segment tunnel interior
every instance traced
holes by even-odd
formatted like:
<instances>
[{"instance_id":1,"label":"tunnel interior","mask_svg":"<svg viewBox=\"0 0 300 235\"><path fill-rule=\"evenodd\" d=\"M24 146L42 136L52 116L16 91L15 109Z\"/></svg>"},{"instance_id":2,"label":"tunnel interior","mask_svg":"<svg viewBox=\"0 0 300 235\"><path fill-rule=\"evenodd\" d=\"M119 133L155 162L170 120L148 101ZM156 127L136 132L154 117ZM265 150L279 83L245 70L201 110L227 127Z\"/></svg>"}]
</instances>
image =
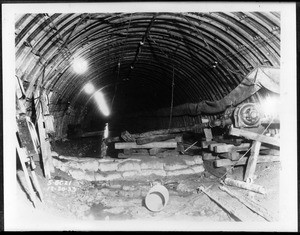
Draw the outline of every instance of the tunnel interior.
<instances>
[{"instance_id":1,"label":"tunnel interior","mask_svg":"<svg viewBox=\"0 0 300 235\"><path fill-rule=\"evenodd\" d=\"M125 130L137 132L175 127L189 123L197 123L199 115L183 115L173 118L170 124L170 114L157 118L155 111L172 107L187 103L197 103L203 101L217 101L230 93L251 71L260 66L280 67L280 14L276 12L210 12L206 13L192 12L177 13L173 12L135 12L131 13L35 14L18 15L15 21L16 77L23 87L17 97L24 99L26 111L31 116L32 104L42 93L47 97L49 113L54 116L55 138L61 138L68 133L68 126L81 125L85 132L103 129L104 124L108 122L112 131L120 132ZM106 100L110 115L105 117L89 93L84 92L84 85L91 83L95 90L100 90ZM87 62L88 69L82 74L76 73L72 66L79 58ZM249 98L251 102L258 102L268 94L269 90L261 90ZM208 115L201 112L202 116Z\"/></svg>"},{"instance_id":2,"label":"tunnel interior","mask_svg":"<svg viewBox=\"0 0 300 235\"><path fill-rule=\"evenodd\" d=\"M124 216L150 218L155 217L146 208L149 186L164 185L170 192L163 202L168 204L164 212L156 214L160 218L179 215L212 221L277 221L279 214L277 205L278 197L279 146L280 128L278 109L280 94L281 36L281 11L198 11L178 12L164 11L146 12L68 13L38 13L16 14L14 22L16 112L18 128L18 138L21 148L17 151L22 163L22 147L31 160L38 165L39 177L47 202L54 202L81 219L105 220ZM204 204L191 203L190 213L177 211L199 192L206 192L203 187L199 187L199 181L217 195L220 190L217 184L227 180L240 181L239 187L257 192L245 193L246 197L253 199L267 207L269 212L254 209L255 216L244 209L239 210L236 203L224 195L219 196L235 206L234 213L224 212L213 204L205 194L201 194ZM130 199L135 200L144 197L143 204L126 209ZM264 187L274 193L266 195ZM201 206L202 212L196 209L196 205ZM254 189L253 183L260 184Z\"/></svg>"}]
</instances>

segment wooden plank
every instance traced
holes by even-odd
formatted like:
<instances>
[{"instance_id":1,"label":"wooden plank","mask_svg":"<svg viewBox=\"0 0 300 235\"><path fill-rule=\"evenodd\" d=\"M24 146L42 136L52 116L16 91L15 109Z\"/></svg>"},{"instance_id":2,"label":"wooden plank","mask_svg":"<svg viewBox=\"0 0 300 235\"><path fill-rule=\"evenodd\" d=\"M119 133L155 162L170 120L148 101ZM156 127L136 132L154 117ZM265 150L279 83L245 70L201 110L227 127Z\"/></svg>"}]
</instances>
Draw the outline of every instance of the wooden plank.
<instances>
[{"instance_id":1,"label":"wooden plank","mask_svg":"<svg viewBox=\"0 0 300 235\"><path fill-rule=\"evenodd\" d=\"M36 206L36 200L35 196L36 196L34 192L32 184L28 173L28 169L25 162L27 161L26 159L27 157L24 148L20 148L18 141L16 141L16 147L17 151L20 161L24 175L27 186L27 189L29 193L29 196L35 208Z\"/></svg>"},{"instance_id":2,"label":"wooden plank","mask_svg":"<svg viewBox=\"0 0 300 235\"><path fill-rule=\"evenodd\" d=\"M128 131L124 131L121 133L121 137L124 141L129 142L134 142L135 140L135 139Z\"/></svg>"},{"instance_id":3,"label":"wooden plank","mask_svg":"<svg viewBox=\"0 0 300 235\"><path fill-rule=\"evenodd\" d=\"M253 141L252 147L251 148L251 152L250 156L248 160L245 174L244 179L245 182L252 182L256 167L258 157L261 145L261 142L257 141Z\"/></svg>"},{"instance_id":4,"label":"wooden plank","mask_svg":"<svg viewBox=\"0 0 300 235\"><path fill-rule=\"evenodd\" d=\"M151 131L138 134L137 134L133 136L141 138L143 137L147 137L155 135L162 135L166 134L179 133L187 131L193 131L203 128L201 127L205 127L208 125L205 123L201 124L197 124L192 126L188 126L176 128L164 129Z\"/></svg>"},{"instance_id":5,"label":"wooden plank","mask_svg":"<svg viewBox=\"0 0 300 235\"><path fill-rule=\"evenodd\" d=\"M149 149L156 148L177 148L177 143L174 139L173 141L158 142L154 142L142 145L139 145L134 142L123 142L115 143L115 149L130 149L147 148L151 148Z\"/></svg>"},{"instance_id":6,"label":"wooden plank","mask_svg":"<svg viewBox=\"0 0 300 235\"><path fill-rule=\"evenodd\" d=\"M206 189L202 186L200 186L199 188L198 186L198 191L200 191L206 194L209 198L215 202L220 206L227 212L234 216L241 221L249 221L249 219L246 215L239 211L236 207L225 200L224 201L224 197L219 197L221 196L217 194L210 190Z\"/></svg>"},{"instance_id":7,"label":"wooden plank","mask_svg":"<svg viewBox=\"0 0 300 235\"><path fill-rule=\"evenodd\" d=\"M274 155L279 156L280 154L280 150L274 149L264 148L264 146L261 146L260 150L260 154L270 155Z\"/></svg>"},{"instance_id":8,"label":"wooden plank","mask_svg":"<svg viewBox=\"0 0 300 235\"><path fill-rule=\"evenodd\" d=\"M253 140L258 141L276 146L280 146L280 142L279 139L273 137L269 137L264 135L259 134L249 131L241 129L233 128L235 127L230 127L229 134L232 135L237 136L241 136L245 138Z\"/></svg>"},{"instance_id":9,"label":"wooden plank","mask_svg":"<svg viewBox=\"0 0 300 235\"><path fill-rule=\"evenodd\" d=\"M219 188L238 200L251 210L259 215L265 219L270 222L275 220L274 219L273 216L271 216L269 212L264 208L243 195L243 194L235 192L224 186L219 186Z\"/></svg>"},{"instance_id":10,"label":"wooden plank","mask_svg":"<svg viewBox=\"0 0 300 235\"><path fill-rule=\"evenodd\" d=\"M244 151L248 149L249 149L250 145L250 143L242 143L241 145L237 146L230 144L216 145L213 147L213 151L217 153L222 153L236 151Z\"/></svg>"},{"instance_id":11,"label":"wooden plank","mask_svg":"<svg viewBox=\"0 0 300 235\"><path fill-rule=\"evenodd\" d=\"M167 134L163 135L155 135L147 137L144 137L136 139L136 143L139 145L141 145L153 142L158 142L167 140L172 139L173 139L179 134Z\"/></svg>"},{"instance_id":12,"label":"wooden plank","mask_svg":"<svg viewBox=\"0 0 300 235\"><path fill-rule=\"evenodd\" d=\"M229 159L219 159L214 161L215 166L218 167L229 166L234 165L238 166L240 165L244 165L247 163L248 159L248 157L242 157L244 158L239 161L233 161ZM269 155L259 155L257 159L257 163L275 162L279 162L280 160L279 156Z\"/></svg>"}]
</instances>

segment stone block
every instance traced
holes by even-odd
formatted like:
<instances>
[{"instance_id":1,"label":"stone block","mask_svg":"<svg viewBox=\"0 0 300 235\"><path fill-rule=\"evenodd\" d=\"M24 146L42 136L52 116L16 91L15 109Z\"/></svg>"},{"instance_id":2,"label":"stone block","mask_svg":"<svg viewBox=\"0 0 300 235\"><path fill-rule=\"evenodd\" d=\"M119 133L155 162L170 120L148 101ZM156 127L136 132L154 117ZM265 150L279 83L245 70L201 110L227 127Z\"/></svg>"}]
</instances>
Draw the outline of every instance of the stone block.
<instances>
[{"instance_id":1,"label":"stone block","mask_svg":"<svg viewBox=\"0 0 300 235\"><path fill-rule=\"evenodd\" d=\"M193 165L195 166L191 166L190 169L192 169L194 173L200 173L205 171L205 169L203 165Z\"/></svg>"},{"instance_id":2,"label":"stone block","mask_svg":"<svg viewBox=\"0 0 300 235\"><path fill-rule=\"evenodd\" d=\"M92 171L97 171L99 167L99 164L97 160L89 160L89 161L78 163L78 167L83 170Z\"/></svg>"},{"instance_id":3,"label":"stone block","mask_svg":"<svg viewBox=\"0 0 300 235\"><path fill-rule=\"evenodd\" d=\"M114 180L122 178L122 175L120 173L116 173L112 172L113 173L110 173L105 176L105 180L110 181L110 180Z\"/></svg>"},{"instance_id":4,"label":"stone block","mask_svg":"<svg viewBox=\"0 0 300 235\"><path fill-rule=\"evenodd\" d=\"M166 176L166 171L161 169L145 169L147 170L142 170L141 175L144 176L149 176L153 174L159 176Z\"/></svg>"},{"instance_id":5,"label":"stone block","mask_svg":"<svg viewBox=\"0 0 300 235\"><path fill-rule=\"evenodd\" d=\"M101 162L99 165L99 170L102 172L112 171L116 171L118 168L119 163L117 162Z\"/></svg>"},{"instance_id":6,"label":"stone block","mask_svg":"<svg viewBox=\"0 0 300 235\"><path fill-rule=\"evenodd\" d=\"M88 181L96 181L95 176L95 172L93 171L86 171L85 174L85 179Z\"/></svg>"},{"instance_id":7,"label":"stone block","mask_svg":"<svg viewBox=\"0 0 300 235\"><path fill-rule=\"evenodd\" d=\"M94 176L96 181L105 181L106 179L106 178L103 174L99 173L96 172Z\"/></svg>"},{"instance_id":8,"label":"stone block","mask_svg":"<svg viewBox=\"0 0 300 235\"><path fill-rule=\"evenodd\" d=\"M163 170L164 168L164 163L162 162L160 162L156 160L154 161L142 162L140 166L141 170L148 169L155 169L159 170L159 169Z\"/></svg>"},{"instance_id":9,"label":"stone block","mask_svg":"<svg viewBox=\"0 0 300 235\"><path fill-rule=\"evenodd\" d=\"M181 169L187 168L187 165L180 163L173 163L169 164L165 164L164 166L164 170L169 171L171 171Z\"/></svg>"},{"instance_id":10,"label":"stone block","mask_svg":"<svg viewBox=\"0 0 300 235\"><path fill-rule=\"evenodd\" d=\"M139 171L141 170L140 163L139 163L135 161L126 161L124 162L123 162L118 165L118 169L116 170L121 171Z\"/></svg>"},{"instance_id":11,"label":"stone block","mask_svg":"<svg viewBox=\"0 0 300 235\"><path fill-rule=\"evenodd\" d=\"M68 169L70 170L68 171L73 178L78 180L82 180L85 179L85 171L84 171L80 169L76 169L70 168L72 169Z\"/></svg>"},{"instance_id":12,"label":"stone block","mask_svg":"<svg viewBox=\"0 0 300 235\"><path fill-rule=\"evenodd\" d=\"M203 164L203 161L202 156L198 155L196 155L191 158L194 160L195 164Z\"/></svg>"},{"instance_id":13,"label":"stone block","mask_svg":"<svg viewBox=\"0 0 300 235\"><path fill-rule=\"evenodd\" d=\"M135 176L136 175L140 173L137 171L126 171L122 173L123 178Z\"/></svg>"},{"instance_id":14,"label":"stone block","mask_svg":"<svg viewBox=\"0 0 300 235\"><path fill-rule=\"evenodd\" d=\"M166 171L166 176L174 176L183 175L190 174L194 174L194 170L190 168L184 168L186 169L182 169L174 170Z\"/></svg>"}]
</instances>

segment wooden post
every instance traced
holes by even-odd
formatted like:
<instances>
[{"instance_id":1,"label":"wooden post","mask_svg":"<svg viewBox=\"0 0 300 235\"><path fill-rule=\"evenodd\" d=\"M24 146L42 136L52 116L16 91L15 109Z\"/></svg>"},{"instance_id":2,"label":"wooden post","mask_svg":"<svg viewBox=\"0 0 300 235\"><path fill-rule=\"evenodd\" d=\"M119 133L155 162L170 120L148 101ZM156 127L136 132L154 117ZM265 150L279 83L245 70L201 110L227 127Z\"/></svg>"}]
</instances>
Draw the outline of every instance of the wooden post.
<instances>
[{"instance_id":1,"label":"wooden post","mask_svg":"<svg viewBox=\"0 0 300 235\"><path fill-rule=\"evenodd\" d=\"M259 153L261 145L261 142L257 141L253 141L251 150L251 154L248 160L248 161L245 174L244 179L245 182L252 183L256 167L257 161L257 160Z\"/></svg>"},{"instance_id":2,"label":"wooden post","mask_svg":"<svg viewBox=\"0 0 300 235\"><path fill-rule=\"evenodd\" d=\"M211 141L213 138L212 132L210 128L205 128L203 129L206 141Z\"/></svg>"},{"instance_id":3,"label":"wooden post","mask_svg":"<svg viewBox=\"0 0 300 235\"><path fill-rule=\"evenodd\" d=\"M54 171L54 167L52 162L51 147L45 128L43 115L42 113L41 106L39 106L38 113L38 121L37 119L38 126L38 130L40 143L42 159L43 160L44 174L46 178L50 179L51 177L51 173L55 172Z\"/></svg>"}]
</instances>

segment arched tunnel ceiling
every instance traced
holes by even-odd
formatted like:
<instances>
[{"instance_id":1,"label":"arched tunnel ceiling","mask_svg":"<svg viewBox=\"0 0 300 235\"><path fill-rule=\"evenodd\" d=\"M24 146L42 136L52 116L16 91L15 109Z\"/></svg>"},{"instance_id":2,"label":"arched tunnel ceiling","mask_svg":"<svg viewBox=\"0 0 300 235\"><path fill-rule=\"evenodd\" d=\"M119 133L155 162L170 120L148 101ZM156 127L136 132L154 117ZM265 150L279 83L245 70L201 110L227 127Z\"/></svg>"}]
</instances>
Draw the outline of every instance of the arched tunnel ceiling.
<instances>
[{"instance_id":1,"label":"arched tunnel ceiling","mask_svg":"<svg viewBox=\"0 0 300 235\"><path fill-rule=\"evenodd\" d=\"M250 71L260 65L280 66L280 12L185 12L181 13L173 12L134 12L132 13L32 14L17 15L15 23L16 68L16 74L24 84L26 96L30 97L35 89L42 88L51 93L51 104L68 103L74 107L87 107L90 97L82 91L85 84L89 82L93 83L96 88L102 90L114 115L120 115L148 110L154 110L170 106L171 101L172 87L174 91L174 106L188 102L199 102L203 100L219 100L235 88ZM88 63L89 69L83 74L76 74L71 67L75 58L84 58Z\"/></svg>"}]
</instances>

